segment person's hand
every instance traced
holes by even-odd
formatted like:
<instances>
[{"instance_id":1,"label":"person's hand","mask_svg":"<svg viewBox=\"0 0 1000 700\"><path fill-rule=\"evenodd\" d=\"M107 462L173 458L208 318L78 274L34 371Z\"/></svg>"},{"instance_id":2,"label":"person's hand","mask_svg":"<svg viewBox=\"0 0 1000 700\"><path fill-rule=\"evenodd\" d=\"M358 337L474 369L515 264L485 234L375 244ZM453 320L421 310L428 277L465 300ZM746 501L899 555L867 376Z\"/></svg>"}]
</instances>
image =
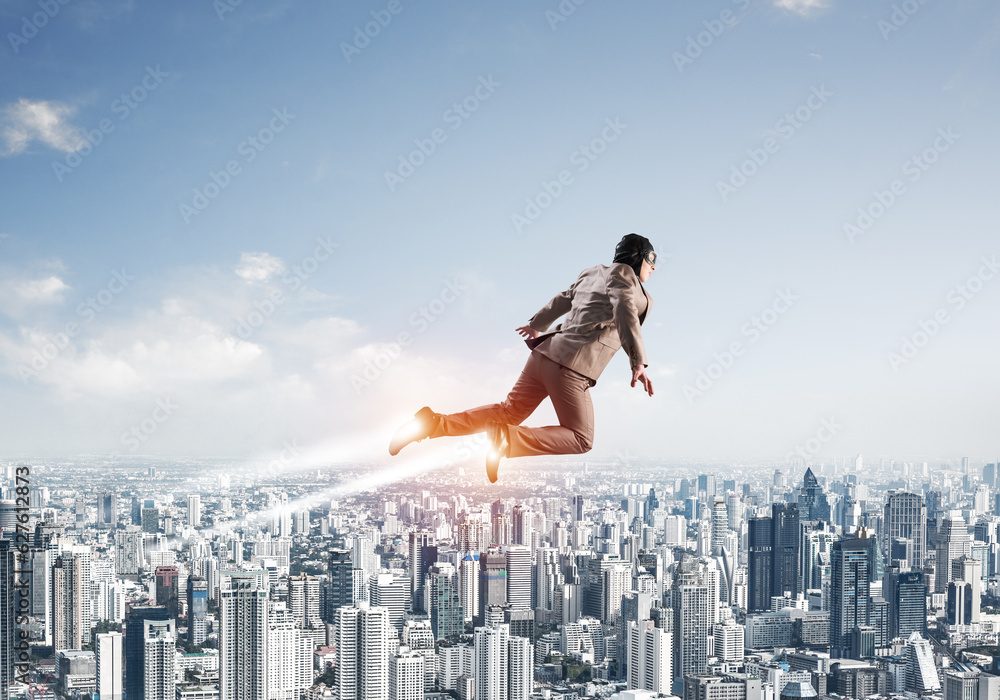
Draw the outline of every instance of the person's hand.
<instances>
[{"instance_id":1,"label":"person's hand","mask_svg":"<svg viewBox=\"0 0 1000 700\"><path fill-rule=\"evenodd\" d=\"M649 396L653 396L653 388L651 380L646 371L646 367L644 365L640 365L632 369L632 374L631 387L635 387L638 381L647 392Z\"/></svg>"},{"instance_id":2,"label":"person's hand","mask_svg":"<svg viewBox=\"0 0 1000 700\"><path fill-rule=\"evenodd\" d=\"M524 325L515 329L517 333L521 335L525 339L533 339L538 336L538 332L533 329L528 325Z\"/></svg>"}]
</instances>

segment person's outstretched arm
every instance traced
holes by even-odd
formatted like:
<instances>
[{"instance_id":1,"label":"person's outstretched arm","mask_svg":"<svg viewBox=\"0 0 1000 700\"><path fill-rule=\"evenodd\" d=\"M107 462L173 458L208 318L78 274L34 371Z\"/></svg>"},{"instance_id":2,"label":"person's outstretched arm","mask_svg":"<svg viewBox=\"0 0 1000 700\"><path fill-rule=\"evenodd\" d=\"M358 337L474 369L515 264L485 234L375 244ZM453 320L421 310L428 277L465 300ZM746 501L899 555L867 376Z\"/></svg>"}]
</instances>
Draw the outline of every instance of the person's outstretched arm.
<instances>
[{"instance_id":1,"label":"person's outstretched arm","mask_svg":"<svg viewBox=\"0 0 1000 700\"><path fill-rule=\"evenodd\" d=\"M612 267L608 277L607 290L613 309L613 319L622 345L628 357L632 371L631 387L635 387L638 381L649 395L653 395L652 383L645 369L648 365L635 298L637 288L632 280L634 273L629 274L632 270L624 265L617 265Z\"/></svg>"}]
</instances>

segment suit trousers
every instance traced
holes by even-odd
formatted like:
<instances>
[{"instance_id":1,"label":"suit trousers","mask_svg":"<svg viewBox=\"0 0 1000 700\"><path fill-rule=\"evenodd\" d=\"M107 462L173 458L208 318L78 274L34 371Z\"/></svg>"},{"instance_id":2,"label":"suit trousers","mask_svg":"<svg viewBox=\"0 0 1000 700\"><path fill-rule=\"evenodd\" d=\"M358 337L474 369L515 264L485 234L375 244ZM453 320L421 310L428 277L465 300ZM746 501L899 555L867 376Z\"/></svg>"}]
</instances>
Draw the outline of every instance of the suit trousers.
<instances>
[{"instance_id":1,"label":"suit trousers","mask_svg":"<svg viewBox=\"0 0 1000 700\"><path fill-rule=\"evenodd\" d=\"M503 403L485 405L458 413L443 415L431 437L470 435L485 431L492 421L507 424L511 458L536 455L578 454L587 452L592 448L594 428L593 404L588 390L596 383L587 377L558 363L533 349L519 378ZM550 397L560 424L556 426L529 428L521 425L546 397Z\"/></svg>"}]
</instances>

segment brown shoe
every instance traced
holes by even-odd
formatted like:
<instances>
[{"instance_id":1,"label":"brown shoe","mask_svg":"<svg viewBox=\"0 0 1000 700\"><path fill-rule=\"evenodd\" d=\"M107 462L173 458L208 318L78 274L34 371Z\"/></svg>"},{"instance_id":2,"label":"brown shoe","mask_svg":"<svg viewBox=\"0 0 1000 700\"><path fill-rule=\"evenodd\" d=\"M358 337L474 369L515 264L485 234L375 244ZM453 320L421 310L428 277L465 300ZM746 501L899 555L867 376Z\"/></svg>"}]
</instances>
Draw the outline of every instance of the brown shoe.
<instances>
[{"instance_id":1,"label":"brown shoe","mask_svg":"<svg viewBox=\"0 0 1000 700\"><path fill-rule=\"evenodd\" d=\"M436 428L440 419L440 415L433 412L430 408L425 406L416 413L413 419L402 426L397 430L390 442L389 449L390 455L395 456L404 447L412 442L420 441L430 436Z\"/></svg>"},{"instance_id":2,"label":"brown shoe","mask_svg":"<svg viewBox=\"0 0 1000 700\"><path fill-rule=\"evenodd\" d=\"M491 424L487 430L487 435L490 445L486 458L486 467L487 475L491 483L496 483L498 476L498 470L501 459L506 458L509 454L509 442L508 429L506 425L498 422Z\"/></svg>"}]
</instances>

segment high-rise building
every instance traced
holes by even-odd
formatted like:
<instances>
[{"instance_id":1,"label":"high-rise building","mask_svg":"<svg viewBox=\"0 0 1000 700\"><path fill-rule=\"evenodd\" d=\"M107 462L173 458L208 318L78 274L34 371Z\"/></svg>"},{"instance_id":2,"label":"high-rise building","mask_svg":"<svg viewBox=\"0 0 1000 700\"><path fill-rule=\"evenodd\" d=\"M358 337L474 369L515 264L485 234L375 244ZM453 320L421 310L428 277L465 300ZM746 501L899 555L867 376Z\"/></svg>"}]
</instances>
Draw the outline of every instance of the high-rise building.
<instances>
[{"instance_id":1,"label":"high-rise building","mask_svg":"<svg viewBox=\"0 0 1000 700\"><path fill-rule=\"evenodd\" d=\"M402 648L397 652L389 657L389 700L424 700L425 656Z\"/></svg>"},{"instance_id":2,"label":"high-rise building","mask_svg":"<svg viewBox=\"0 0 1000 700\"><path fill-rule=\"evenodd\" d=\"M533 609L532 600L532 560L531 551L528 546L512 545L503 548L506 559L507 585L507 604L514 608Z\"/></svg>"},{"instance_id":3,"label":"high-rise building","mask_svg":"<svg viewBox=\"0 0 1000 700\"><path fill-rule=\"evenodd\" d=\"M397 632L401 632L406 613L410 608L410 600L411 588L409 579L405 577L399 578L390 573L384 573L371 576L369 587L369 601L371 606L385 608L388 612L390 624L396 628ZM356 605L363 601L356 601Z\"/></svg>"},{"instance_id":4,"label":"high-rise building","mask_svg":"<svg viewBox=\"0 0 1000 700\"><path fill-rule=\"evenodd\" d=\"M657 628L650 618L638 622L632 621L628 622L625 641L628 651L628 664L627 687L631 690L648 690L669 695L673 678L672 671L673 651L672 646L672 634L664 629Z\"/></svg>"},{"instance_id":5,"label":"high-rise building","mask_svg":"<svg viewBox=\"0 0 1000 700\"><path fill-rule=\"evenodd\" d=\"M408 573L410 578L412 606L415 611L427 613L428 609L424 596L425 576L430 567L437 559L437 549L435 542L434 533L426 531L415 531L409 533Z\"/></svg>"},{"instance_id":6,"label":"high-rise building","mask_svg":"<svg viewBox=\"0 0 1000 700\"><path fill-rule=\"evenodd\" d=\"M172 619L163 621L147 620L143 621L144 671L143 683L144 687L143 694L144 700L174 700L175 692L176 662L176 621Z\"/></svg>"},{"instance_id":7,"label":"high-rise building","mask_svg":"<svg viewBox=\"0 0 1000 700\"><path fill-rule=\"evenodd\" d=\"M507 562L505 554L497 548L490 548L485 553L481 553L479 558L480 568L479 599L479 609L475 622L478 627L484 624L487 609L491 606L504 606L507 602Z\"/></svg>"},{"instance_id":8,"label":"high-rise building","mask_svg":"<svg viewBox=\"0 0 1000 700\"><path fill-rule=\"evenodd\" d=\"M935 592L947 592L949 583L953 580L952 573L952 562L959 558L971 555L972 549L972 542L965 522L960 513L950 512L942 520L937 533L937 548L935 564Z\"/></svg>"},{"instance_id":9,"label":"high-rise building","mask_svg":"<svg viewBox=\"0 0 1000 700\"><path fill-rule=\"evenodd\" d=\"M465 623L472 623L479 610L479 587L480 579L479 552L468 552L460 559L458 572L460 603L462 607Z\"/></svg>"},{"instance_id":10,"label":"high-rise building","mask_svg":"<svg viewBox=\"0 0 1000 700\"><path fill-rule=\"evenodd\" d=\"M442 562L435 562L428 572L425 592L428 597L431 626L436 639L446 639L460 635L464 630L464 616L460 600L458 575L453 564Z\"/></svg>"},{"instance_id":11,"label":"high-rise building","mask_svg":"<svg viewBox=\"0 0 1000 700\"><path fill-rule=\"evenodd\" d=\"M270 603L269 607L268 620L268 657L267 661L268 677L268 700L299 700L313 684L312 662L313 648L313 641L306 632L300 629L299 618L291 613L283 603Z\"/></svg>"},{"instance_id":12,"label":"high-rise building","mask_svg":"<svg viewBox=\"0 0 1000 700\"><path fill-rule=\"evenodd\" d=\"M134 576L138 575L142 567L144 559L144 541L142 531L133 525L123 530L116 530L115 535L115 571L120 576Z\"/></svg>"},{"instance_id":13,"label":"high-rise building","mask_svg":"<svg viewBox=\"0 0 1000 700\"><path fill-rule=\"evenodd\" d=\"M674 580L672 591L672 607L675 615L674 630L674 659L673 670L675 677L704 673L707 669L708 651L707 641L713 623L711 613L711 598L709 586L696 574L682 571Z\"/></svg>"},{"instance_id":14,"label":"high-rise building","mask_svg":"<svg viewBox=\"0 0 1000 700\"><path fill-rule=\"evenodd\" d=\"M63 554L56 559L52 573L53 599L52 623L54 646L55 650L70 650L82 648L83 624L83 580L82 561L71 554Z\"/></svg>"},{"instance_id":15,"label":"high-rise building","mask_svg":"<svg viewBox=\"0 0 1000 700\"><path fill-rule=\"evenodd\" d=\"M926 598L927 594L924 571L904 571L892 566L887 573L883 590L886 599L889 604L889 639L908 638L914 631L924 634L926 626Z\"/></svg>"},{"instance_id":16,"label":"high-rise building","mask_svg":"<svg viewBox=\"0 0 1000 700\"><path fill-rule=\"evenodd\" d=\"M102 700L122 700L123 696L124 659L123 636L120 632L110 632L96 635L95 646L96 668L96 695Z\"/></svg>"},{"instance_id":17,"label":"high-rise building","mask_svg":"<svg viewBox=\"0 0 1000 700\"><path fill-rule=\"evenodd\" d=\"M21 597L20 592L15 593L15 557L14 540L2 539L0 543L0 665L0 700L7 700L10 696L10 688L14 678L15 650L15 611Z\"/></svg>"},{"instance_id":18,"label":"high-rise building","mask_svg":"<svg viewBox=\"0 0 1000 700\"><path fill-rule=\"evenodd\" d=\"M288 577L288 608L297 626L301 628L318 628L322 626L320 615L320 583L318 578L303 573L298 576Z\"/></svg>"},{"instance_id":19,"label":"high-rise building","mask_svg":"<svg viewBox=\"0 0 1000 700\"><path fill-rule=\"evenodd\" d=\"M798 497L798 502L800 519L804 522L811 521L818 521L829 522L831 518L830 507L826 495L812 471L811 468L807 468L803 480L803 484Z\"/></svg>"},{"instance_id":20,"label":"high-rise building","mask_svg":"<svg viewBox=\"0 0 1000 700\"><path fill-rule=\"evenodd\" d=\"M176 619L178 613L179 579L179 573L176 566L160 566L155 569L156 592L156 604L167 607L168 616Z\"/></svg>"},{"instance_id":21,"label":"high-rise building","mask_svg":"<svg viewBox=\"0 0 1000 700\"><path fill-rule=\"evenodd\" d=\"M163 606L143 605L131 606L126 618L124 643L125 669L124 692L128 700L145 700L145 655L144 632L146 621L168 621L167 609Z\"/></svg>"},{"instance_id":22,"label":"high-rise building","mask_svg":"<svg viewBox=\"0 0 1000 700\"><path fill-rule=\"evenodd\" d=\"M885 536L882 541L883 553L887 556L891 543L901 538L911 541L906 563L909 569L918 570L923 568L926 555L926 527L928 512L921 496L913 493L896 491L890 491L887 497L884 513L884 530Z\"/></svg>"},{"instance_id":23,"label":"high-rise building","mask_svg":"<svg viewBox=\"0 0 1000 700\"><path fill-rule=\"evenodd\" d=\"M475 700L508 700L509 668L509 629L504 623L493 626L476 627L474 637L474 676Z\"/></svg>"},{"instance_id":24,"label":"high-rise building","mask_svg":"<svg viewBox=\"0 0 1000 700\"><path fill-rule=\"evenodd\" d=\"M715 556L721 555L722 549L725 543L725 537L729 529L729 515L723 498L715 498L713 502L711 516L711 554Z\"/></svg>"},{"instance_id":25,"label":"high-rise building","mask_svg":"<svg viewBox=\"0 0 1000 700\"><path fill-rule=\"evenodd\" d=\"M508 638L507 648L508 658L508 690L507 699L512 700L529 700L533 690L533 672L534 668L533 647L529 639L513 635Z\"/></svg>"},{"instance_id":26,"label":"high-rise building","mask_svg":"<svg viewBox=\"0 0 1000 700\"><path fill-rule=\"evenodd\" d=\"M936 668L933 653L929 641L925 639L917 632L913 632L907 640L906 651L905 689L912 692L921 693L932 691L939 691L941 687Z\"/></svg>"},{"instance_id":27,"label":"high-rise building","mask_svg":"<svg viewBox=\"0 0 1000 700\"><path fill-rule=\"evenodd\" d=\"M869 625L870 584L868 570L869 562L867 540L854 538L835 542L832 549L830 605L830 635L831 655L835 658L845 658L850 656L850 633L856 627Z\"/></svg>"},{"instance_id":28,"label":"high-rise building","mask_svg":"<svg viewBox=\"0 0 1000 700\"><path fill-rule=\"evenodd\" d=\"M747 607L749 612L765 611L770 610L771 586L773 563L773 555L771 527L771 518L751 518L748 523L748 596Z\"/></svg>"},{"instance_id":29,"label":"high-rise building","mask_svg":"<svg viewBox=\"0 0 1000 700\"><path fill-rule=\"evenodd\" d=\"M199 528L201 525L201 497L197 494L193 494L187 496L187 521L189 526L193 528Z\"/></svg>"},{"instance_id":30,"label":"high-rise building","mask_svg":"<svg viewBox=\"0 0 1000 700\"><path fill-rule=\"evenodd\" d=\"M800 591L799 562L799 551L800 539L798 506L794 504L776 503L772 505L771 527L772 531L771 542L773 560L771 590L771 595L783 595L789 592L794 599Z\"/></svg>"},{"instance_id":31,"label":"high-rise building","mask_svg":"<svg viewBox=\"0 0 1000 700\"><path fill-rule=\"evenodd\" d=\"M206 579L192 574L187 581L187 609L188 631L188 642L192 645L200 645L206 640L206 624L208 593L208 583Z\"/></svg>"},{"instance_id":32,"label":"high-rise building","mask_svg":"<svg viewBox=\"0 0 1000 700\"><path fill-rule=\"evenodd\" d=\"M367 598L367 594L360 597L356 595L357 588L355 582L357 571L363 577L363 570L355 568L352 559L352 551L344 549L331 549L329 560L329 576L326 587L324 620L331 623L334 619L338 608L348 606L353 606L357 600ZM362 577L362 584L368 583Z\"/></svg>"},{"instance_id":33,"label":"high-rise building","mask_svg":"<svg viewBox=\"0 0 1000 700\"><path fill-rule=\"evenodd\" d=\"M982 576L982 562L972 557L964 556L952 561L952 580L948 583L947 596L947 622L952 625L967 625L978 623L980 618Z\"/></svg>"},{"instance_id":34,"label":"high-rise building","mask_svg":"<svg viewBox=\"0 0 1000 700\"><path fill-rule=\"evenodd\" d=\"M98 498L98 526L104 528L113 528L117 527L117 496L114 492L105 490L101 492Z\"/></svg>"},{"instance_id":35,"label":"high-rise building","mask_svg":"<svg viewBox=\"0 0 1000 700\"><path fill-rule=\"evenodd\" d=\"M334 697L338 700L388 700L389 654L391 627L388 610L381 607L373 607L363 601L352 607L341 607L337 613L337 658L335 670Z\"/></svg>"},{"instance_id":36,"label":"high-rise building","mask_svg":"<svg viewBox=\"0 0 1000 700\"><path fill-rule=\"evenodd\" d=\"M268 648L268 595L267 572L260 570L247 571L226 571L222 573L222 583L220 593L220 630L219 639L220 671L220 700L268 700L267 652Z\"/></svg>"}]
</instances>

